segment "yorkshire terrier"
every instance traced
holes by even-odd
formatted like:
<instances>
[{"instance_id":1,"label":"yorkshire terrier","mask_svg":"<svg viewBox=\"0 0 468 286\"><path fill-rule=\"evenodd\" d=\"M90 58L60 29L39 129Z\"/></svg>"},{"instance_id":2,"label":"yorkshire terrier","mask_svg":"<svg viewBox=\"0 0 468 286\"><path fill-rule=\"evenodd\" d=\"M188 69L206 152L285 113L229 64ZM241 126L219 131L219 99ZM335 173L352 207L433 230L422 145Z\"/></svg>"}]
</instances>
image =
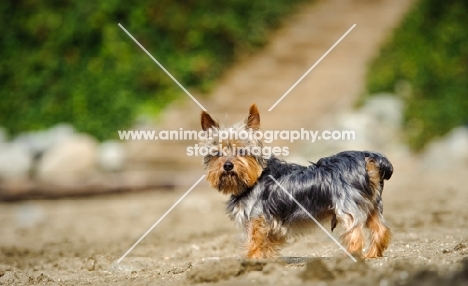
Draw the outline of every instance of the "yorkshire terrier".
<instances>
[{"instance_id":1,"label":"yorkshire terrier","mask_svg":"<svg viewBox=\"0 0 468 286\"><path fill-rule=\"evenodd\" d=\"M251 137L245 140L228 138L222 142L217 135L206 137L202 146L212 151L204 157L204 164L207 170L207 179L212 187L224 194L229 194L230 198L227 203L227 211L230 217L243 228L247 239L247 258L268 258L278 256L281 247L289 236L303 233L308 228L313 227L314 223L306 213L272 180L271 176L299 202L316 220L322 221L331 220L331 231L335 228L339 221L345 230L341 237L342 242L350 253L362 255L366 258L382 257L384 250L388 247L391 237L391 232L384 222L382 196L384 181L391 178L393 171L393 166L385 156L379 153L364 151L346 151L320 160L307 166L288 163L273 156L269 157L257 152L249 152L249 148L263 148L262 142ZM207 112L201 112L201 125L206 134L210 131L218 132L223 130L236 131L260 131L260 116L257 106L252 104L247 119L228 128L221 127ZM364 226L370 230L370 242L367 252L363 254L366 240L364 232Z\"/></svg>"}]
</instances>

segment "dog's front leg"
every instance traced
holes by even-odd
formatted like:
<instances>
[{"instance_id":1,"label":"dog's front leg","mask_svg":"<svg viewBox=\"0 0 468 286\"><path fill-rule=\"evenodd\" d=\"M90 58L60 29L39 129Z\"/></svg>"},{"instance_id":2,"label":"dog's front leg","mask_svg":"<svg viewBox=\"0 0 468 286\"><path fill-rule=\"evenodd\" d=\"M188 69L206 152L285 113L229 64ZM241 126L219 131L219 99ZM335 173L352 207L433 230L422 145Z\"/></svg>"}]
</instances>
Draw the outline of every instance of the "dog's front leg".
<instances>
[{"instance_id":1,"label":"dog's front leg","mask_svg":"<svg viewBox=\"0 0 468 286\"><path fill-rule=\"evenodd\" d=\"M260 217L251 219L248 224L247 233L248 233L247 250L247 258L270 258L278 256L280 247L285 243L285 237L275 234L271 227L262 215Z\"/></svg>"}]
</instances>

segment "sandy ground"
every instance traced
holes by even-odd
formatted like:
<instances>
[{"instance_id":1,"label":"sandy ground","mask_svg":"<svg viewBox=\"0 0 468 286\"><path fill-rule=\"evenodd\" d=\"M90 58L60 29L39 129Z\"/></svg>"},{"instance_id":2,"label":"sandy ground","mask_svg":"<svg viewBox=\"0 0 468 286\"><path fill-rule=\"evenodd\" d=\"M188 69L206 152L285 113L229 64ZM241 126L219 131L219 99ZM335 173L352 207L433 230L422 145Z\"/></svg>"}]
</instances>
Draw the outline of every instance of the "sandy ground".
<instances>
[{"instance_id":1,"label":"sandy ground","mask_svg":"<svg viewBox=\"0 0 468 286\"><path fill-rule=\"evenodd\" d=\"M69 200L33 201L0 204L0 285L48 284L52 285L98 285L105 284L128 285L188 285L198 283L214 283L218 285L300 285L304 283L322 285L468 285L468 210L466 206L468 194L463 171L439 173L424 172L410 164L396 164L394 176L387 184L384 193L384 212L393 232L393 240L384 257L353 263L319 228L304 237L290 239L279 260L251 261L243 259L239 232L224 212L224 196L209 188L206 182L200 183L121 263L115 263L172 205L190 186L179 186L176 191L160 190L114 196L93 197ZM193 183L203 174L200 166L200 173L190 175ZM338 237L341 229L333 234Z\"/></svg>"}]
</instances>

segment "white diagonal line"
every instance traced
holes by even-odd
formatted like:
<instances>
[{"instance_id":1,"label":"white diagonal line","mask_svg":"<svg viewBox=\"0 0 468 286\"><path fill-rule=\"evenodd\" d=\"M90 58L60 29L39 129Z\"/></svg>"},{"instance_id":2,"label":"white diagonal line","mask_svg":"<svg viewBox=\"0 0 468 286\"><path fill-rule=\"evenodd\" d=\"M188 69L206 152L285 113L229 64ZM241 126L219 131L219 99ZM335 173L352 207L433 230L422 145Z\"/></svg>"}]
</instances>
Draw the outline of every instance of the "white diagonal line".
<instances>
[{"instance_id":1,"label":"white diagonal line","mask_svg":"<svg viewBox=\"0 0 468 286\"><path fill-rule=\"evenodd\" d=\"M148 55L170 78L190 97L203 111L207 111L195 98L195 97L190 94L170 73L150 54L131 34L119 23L118 26L125 31L128 36Z\"/></svg>"},{"instance_id":2,"label":"white diagonal line","mask_svg":"<svg viewBox=\"0 0 468 286\"><path fill-rule=\"evenodd\" d=\"M181 201L193 190L206 175L203 175L184 195L177 200L169 210L167 210L165 214L148 229L138 241L121 257L117 260L117 263L120 263L122 259L126 257L146 236L167 216L180 202Z\"/></svg>"},{"instance_id":3,"label":"white diagonal line","mask_svg":"<svg viewBox=\"0 0 468 286\"><path fill-rule=\"evenodd\" d=\"M356 25L355 23L335 44L308 70L292 87L279 99L276 102L268 111L274 110L272 109L287 96L291 90L295 88L297 84L302 81L302 79L310 73L323 59L323 58L327 56L329 52L334 49L336 45L338 45L347 34L351 32L351 31Z\"/></svg>"},{"instance_id":4,"label":"white diagonal line","mask_svg":"<svg viewBox=\"0 0 468 286\"><path fill-rule=\"evenodd\" d=\"M289 195L289 196L305 213L322 229L338 246L355 262L357 262L357 260L336 240L309 212L292 196L292 194L287 191L273 176L269 175L269 176L285 193Z\"/></svg>"}]
</instances>

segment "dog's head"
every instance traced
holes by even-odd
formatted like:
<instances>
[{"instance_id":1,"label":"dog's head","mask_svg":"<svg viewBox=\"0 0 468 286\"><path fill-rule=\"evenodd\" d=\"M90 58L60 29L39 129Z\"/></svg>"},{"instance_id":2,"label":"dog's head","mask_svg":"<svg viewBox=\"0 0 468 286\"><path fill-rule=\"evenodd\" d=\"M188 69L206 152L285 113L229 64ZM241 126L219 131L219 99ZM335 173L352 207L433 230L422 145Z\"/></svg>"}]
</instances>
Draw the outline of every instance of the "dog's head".
<instances>
[{"instance_id":1,"label":"dog's head","mask_svg":"<svg viewBox=\"0 0 468 286\"><path fill-rule=\"evenodd\" d=\"M201 126L205 133L205 139L202 143L202 148L204 148L207 154L204 158L204 164L207 171L207 179L212 186L225 194L239 195L254 185L262 173L265 162L262 152L263 148L262 142L256 138L255 133L259 131L260 125L260 117L257 106L254 103L250 108L248 117L244 122L240 122L228 127L220 127L219 123L212 118L208 113L202 111L201 118Z\"/></svg>"}]
</instances>

